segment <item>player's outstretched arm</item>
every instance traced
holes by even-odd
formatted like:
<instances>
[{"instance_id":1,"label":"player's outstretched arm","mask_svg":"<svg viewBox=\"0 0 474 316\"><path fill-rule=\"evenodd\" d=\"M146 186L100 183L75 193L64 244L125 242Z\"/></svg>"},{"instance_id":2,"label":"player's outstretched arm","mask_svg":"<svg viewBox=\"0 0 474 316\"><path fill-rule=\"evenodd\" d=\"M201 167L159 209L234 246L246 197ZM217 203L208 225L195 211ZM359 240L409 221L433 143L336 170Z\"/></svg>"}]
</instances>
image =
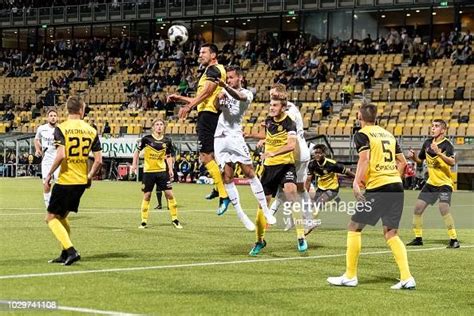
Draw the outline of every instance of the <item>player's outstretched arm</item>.
<instances>
[{"instance_id":1,"label":"player's outstretched arm","mask_svg":"<svg viewBox=\"0 0 474 316\"><path fill-rule=\"evenodd\" d=\"M229 86L226 82L221 79L219 81L219 86L223 87L234 99L241 101L246 101L247 99L247 95Z\"/></svg>"},{"instance_id":2,"label":"player's outstretched arm","mask_svg":"<svg viewBox=\"0 0 474 316\"><path fill-rule=\"evenodd\" d=\"M351 169L346 168L344 174L352 178L355 178L355 173L350 170Z\"/></svg>"}]
</instances>

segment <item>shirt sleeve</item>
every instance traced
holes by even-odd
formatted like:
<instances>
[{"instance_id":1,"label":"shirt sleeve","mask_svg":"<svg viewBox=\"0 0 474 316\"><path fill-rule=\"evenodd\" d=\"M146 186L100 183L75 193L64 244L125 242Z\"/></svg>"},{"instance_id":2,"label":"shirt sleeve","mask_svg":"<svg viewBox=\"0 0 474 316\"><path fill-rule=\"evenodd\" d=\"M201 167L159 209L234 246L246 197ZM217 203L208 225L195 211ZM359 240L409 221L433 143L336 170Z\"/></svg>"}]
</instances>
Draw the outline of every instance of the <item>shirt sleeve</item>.
<instances>
[{"instance_id":1,"label":"shirt sleeve","mask_svg":"<svg viewBox=\"0 0 474 316\"><path fill-rule=\"evenodd\" d=\"M335 163L332 168L335 173L344 174L346 170L345 166L343 164L339 163Z\"/></svg>"},{"instance_id":2,"label":"shirt sleeve","mask_svg":"<svg viewBox=\"0 0 474 316\"><path fill-rule=\"evenodd\" d=\"M166 142L166 155L174 156L175 154L172 142L170 138L168 138Z\"/></svg>"},{"instance_id":3,"label":"shirt sleeve","mask_svg":"<svg viewBox=\"0 0 474 316\"><path fill-rule=\"evenodd\" d=\"M92 152L97 152L101 151L101 145L100 140L97 134L96 135L92 143L92 147L91 148Z\"/></svg>"},{"instance_id":4,"label":"shirt sleeve","mask_svg":"<svg viewBox=\"0 0 474 316\"><path fill-rule=\"evenodd\" d=\"M445 141L444 144L445 144L442 149L444 149L444 154L448 157L449 157L453 158L455 154L454 149L454 147L451 142L447 141Z\"/></svg>"},{"instance_id":5,"label":"shirt sleeve","mask_svg":"<svg viewBox=\"0 0 474 316\"><path fill-rule=\"evenodd\" d=\"M211 81L216 82L220 79L222 75L221 72L217 66L213 65L208 67L205 74L206 74L206 76L207 80Z\"/></svg>"},{"instance_id":6,"label":"shirt sleeve","mask_svg":"<svg viewBox=\"0 0 474 316\"><path fill-rule=\"evenodd\" d=\"M308 176L313 176L314 170L313 171L314 165L312 161L311 161L308 166L307 175Z\"/></svg>"},{"instance_id":7,"label":"shirt sleeve","mask_svg":"<svg viewBox=\"0 0 474 316\"><path fill-rule=\"evenodd\" d=\"M64 135L60 129L59 127L56 127L54 131L54 144L56 147L61 146L65 146L65 139Z\"/></svg>"},{"instance_id":8,"label":"shirt sleeve","mask_svg":"<svg viewBox=\"0 0 474 316\"><path fill-rule=\"evenodd\" d=\"M137 150L138 148L138 151L140 151L144 149L146 145L146 137L142 137L140 141L139 139Z\"/></svg>"},{"instance_id":9,"label":"shirt sleeve","mask_svg":"<svg viewBox=\"0 0 474 316\"><path fill-rule=\"evenodd\" d=\"M370 142L368 136L363 133L359 132L357 132L354 136L354 142L358 153L363 152L361 151L369 150L370 148Z\"/></svg>"},{"instance_id":10,"label":"shirt sleeve","mask_svg":"<svg viewBox=\"0 0 474 316\"><path fill-rule=\"evenodd\" d=\"M401 147L400 147L398 142L396 142L395 148L395 152L396 156L398 154L402 154L402 152Z\"/></svg>"},{"instance_id":11,"label":"shirt sleeve","mask_svg":"<svg viewBox=\"0 0 474 316\"><path fill-rule=\"evenodd\" d=\"M38 127L35 137L36 140L41 140L41 127L42 126Z\"/></svg>"},{"instance_id":12,"label":"shirt sleeve","mask_svg":"<svg viewBox=\"0 0 474 316\"><path fill-rule=\"evenodd\" d=\"M251 103L253 100L253 93L251 91L247 90L246 92L247 100L245 100L249 103Z\"/></svg>"},{"instance_id":13,"label":"shirt sleeve","mask_svg":"<svg viewBox=\"0 0 474 316\"><path fill-rule=\"evenodd\" d=\"M288 135L296 135L297 130L296 128L296 124L292 119L288 117L287 124L286 123L286 128Z\"/></svg>"},{"instance_id":14,"label":"shirt sleeve","mask_svg":"<svg viewBox=\"0 0 474 316\"><path fill-rule=\"evenodd\" d=\"M418 158L421 160L425 160L426 158L426 150L427 144L429 147L428 143L431 143L431 140L427 140L429 141L425 141L422 146L418 155Z\"/></svg>"}]
</instances>

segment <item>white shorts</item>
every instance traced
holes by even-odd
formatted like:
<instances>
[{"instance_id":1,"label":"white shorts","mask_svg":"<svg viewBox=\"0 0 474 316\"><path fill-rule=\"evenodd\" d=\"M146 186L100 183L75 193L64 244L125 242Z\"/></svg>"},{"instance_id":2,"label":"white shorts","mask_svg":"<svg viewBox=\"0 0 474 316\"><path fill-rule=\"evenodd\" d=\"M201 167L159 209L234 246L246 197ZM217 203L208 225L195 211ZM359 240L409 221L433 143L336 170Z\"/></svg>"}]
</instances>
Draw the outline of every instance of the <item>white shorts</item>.
<instances>
[{"instance_id":1,"label":"white shorts","mask_svg":"<svg viewBox=\"0 0 474 316\"><path fill-rule=\"evenodd\" d=\"M305 183L307 178L307 174L308 166L310 161L308 160L306 161L295 161L295 165L297 178L296 182L299 183Z\"/></svg>"},{"instance_id":2,"label":"white shorts","mask_svg":"<svg viewBox=\"0 0 474 316\"><path fill-rule=\"evenodd\" d=\"M223 168L226 163L234 163L238 162L244 164L252 164L249 149L243 137L237 136L225 136L223 137L216 137L214 140L214 152L215 158L220 167Z\"/></svg>"},{"instance_id":3,"label":"white shorts","mask_svg":"<svg viewBox=\"0 0 474 316\"><path fill-rule=\"evenodd\" d=\"M41 170L43 183L44 183L47 176L50 171L54 161L44 160L41 162ZM57 181L61 167L60 165L55 171L52 178L53 181Z\"/></svg>"}]
</instances>

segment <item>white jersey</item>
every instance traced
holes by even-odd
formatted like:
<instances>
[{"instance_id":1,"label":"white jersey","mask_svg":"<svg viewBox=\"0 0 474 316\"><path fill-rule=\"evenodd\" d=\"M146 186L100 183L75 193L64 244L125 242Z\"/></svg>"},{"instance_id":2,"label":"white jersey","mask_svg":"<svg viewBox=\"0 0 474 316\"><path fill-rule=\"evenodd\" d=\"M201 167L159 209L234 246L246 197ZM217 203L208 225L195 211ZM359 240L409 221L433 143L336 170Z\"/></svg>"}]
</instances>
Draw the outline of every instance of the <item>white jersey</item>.
<instances>
[{"instance_id":1,"label":"white jersey","mask_svg":"<svg viewBox=\"0 0 474 316\"><path fill-rule=\"evenodd\" d=\"M221 109L222 113L220 114L217 126L214 137L231 136L242 136L242 121L244 114L248 108L253 99L253 95L251 91L242 88L238 92L244 93L247 97L245 101L240 101L232 97L228 92L224 90L225 94L225 99L220 101Z\"/></svg>"},{"instance_id":2,"label":"white jersey","mask_svg":"<svg viewBox=\"0 0 474 316\"><path fill-rule=\"evenodd\" d=\"M287 108L286 112L295 123L297 131L297 147L295 150L295 159L297 162L310 161L310 153L306 141L304 137L304 129L303 120L301 114L299 110L295 104L287 101Z\"/></svg>"},{"instance_id":3,"label":"white jersey","mask_svg":"<svg viewBox=\"0 0 474 316\"><path fill-rule=\"evenodd\" d=\"M35 139L39 140L41 144L43 153L43 161L54 161L56 154L56 148L54 144L54 133L55 127L53 127L48 124L45 124L38 127Z\"/></svg>"}]
</instances>

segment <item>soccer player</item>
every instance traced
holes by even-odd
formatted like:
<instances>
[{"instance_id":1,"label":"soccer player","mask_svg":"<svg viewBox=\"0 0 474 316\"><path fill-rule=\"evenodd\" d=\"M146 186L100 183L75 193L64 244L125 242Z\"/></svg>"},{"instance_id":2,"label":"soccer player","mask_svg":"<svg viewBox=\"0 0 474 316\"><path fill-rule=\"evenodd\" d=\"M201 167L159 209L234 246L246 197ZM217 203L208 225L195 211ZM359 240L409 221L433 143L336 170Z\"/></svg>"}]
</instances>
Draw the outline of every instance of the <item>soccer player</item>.
<instances>
[{"instance_id":1,"label":"soccer player","mask_svg":"<svg viewBox=\"0 0 474 316\"><path fill-rule=\"evenodd\" d=\"M48 261L52 263L61 263L69 266L81 258L71 241L70 236L71 231L68 216L70 212L78 212L80 201L85 189L89 187L93 177L99 169L102 163L101 145L96 130L82 120L85 112L85 104L79 97L70 96L66 104L68 115L67 120L56 127L54 131L54 140L57 150L56 156L44 182L49 189L51 181L56 170L60 168L58 179L53 187L46 217L46 221L50 229L61 244L63 250L58 258ZM88 158L91 151L93 152L94 162L89 172L88 170Z\"/></svg>"},{"instance_id":2,"label":"soccer player","mask_svg":"<svg viewBox=\"0 0 474 316\"><path fill-rule=\"evenodd\" d=\"M303 201L302 206L304 207L309 205L310 201L310 197L305 185L307 175L307 171L310 160L310 152L304 136L304 128L303 119L297 106L291 102L287 102L286 111L290 118L295 122L297 131L297 141L294 153L296 173L296 180L297 190ZM275 83L270 90L270 97L280 99L288 99L288 96L286 86L280 83ZM312 220L312 213L310 209L305 208L302 210L305 221L306 234L309 234L315 227ZM282 202L282 195L280 191L277 195L270 208L273 214L276 213ZM291 217L288 220L285 231L291 229L294 224Z\"/></svg>"},{"instance_id":3,"label":"soccer player","mask_svg":"<svg viewBox=\"0 0 474 316\"><path fill-rule=\"evenodd\" d=\"M266 131L264 140L265 146L265 151L262 155L264 170L261 178L261 182L267 199L267 203L270 203L272 197L275 197L280 187L283 187L283 191L287 200L291 203L296 201L297 197L296 175L294 153L297 141L297 134L295 122L289 116L286 112L287 99L278 99L274 97L270 100L269 115L265 121L265 127ZM256 234L257 240L249 255L254 256L258 255L262 249L266 246L266 242L264 238L267 221L260 206L257 212L256 227ZM308 247L305 237L303 224L301 219L297 219L296 224L297 238L298 242L297 247L300 252L306 251ZM301 211L297 213L301 216Z\"/></svg>"},{"instance_id":4,"label":"soccer player","mask_svg":"<svg viewBox=\"0 0 474 316\"><path fill-rule=\"evenodd\" d=\"M44 201L46 208L48 207L51 195L51 191L50 190L51 186L45 181L56 155L56 148L54 142L54 131L58 121L58 118L56 110L52 109L47 112L47 123L39 126L37 130L34 143L35 145L35 156L42 157L41 166L41 170L43 182L43 191ZM55 182L58 178L60 169L58 168L53 175L53 179Z\"/></svg>"},{"instance_id":5,"label":"soccer player","mask_svg":"<svg viewBox=\"0 0 474 316\"><path fill-rule=\"evenodd\" d=\"M390 288L395 289L414 289L416 285L415 281L410 273L405 245L398 236L398 229L403 209L404 193L401 176L404 171L406 164L405 158L393 135L379 126L375 125L377 110L376 106L371 104L364 104L359 111L358 119L361 123L362 128L355 134L354 139L359 156L355 178L353 184L354 195L358 201L356 212L352 217L348 226L346 260L346 271L341 277L330 277L326 280L332 285L353 287L358 285L357 272L358 260L361 249L361 233L366 224L375 225L380 219L382 220L384 237L394 256L400 272L400 281ZM361 192L365 187L365 194Z\"/></svg>"},{"instance_id":6,"label":"soccer player","mask_svg":"<svg viewBox=\"0 0 474 316\"><path fill-rule=\"evenodd\" d=\"M179 229L183 228L178 219L177 214L177 204L173 194L171 180L174 176L173 165L173 158L174 152L170 138L164 135L165 127L165 122L161 119L155 119L152 125L152 134L144 136L141 140L139 145L134 154L131 172L138 174L138 165L140 152L144 150L144 171L142 181L142 190L144 194L141 206L141 223L139 228L147 228L151 195L155 184L158 191L163 191L167 200L169 210L172 224L175 228Z\"/></svg>"},{"instance_id":7,"label":"soccer player","mask_svg":"<svg viewBox=\"0 0 474 316\"><path fill-rule=\"evenodd\" d=\"M339 183L338 174L343 174L354 178L355 174L343 165L333 160L326 157L327 153L327 147L323 144L318 144L314 146L314 160L311 161L308 168L308 176L306 182L306 190L309 191L311 183L317 177L317 190L314 199L317 205L324 205L324 203L334 200L338 203L340 202L340 198L338 197L339 191Z\"/></svg>"},{"instance_id":8,"label":"soccer player","mask_svg":"<svg viewBox=\"0 0 474 316\"><path fill-rule=\"evenodd\" d=\"M179 109L179 118L184 119L193 108L197 106L198 115L197 124L197 130L199 145L199 156L201 161L205 166L213 180L218 192L220 199L220 204L216 214L221 214L225 212L230 204L230 200L225 189L221 173L217 164L214 158L214 136L218 121L219 115L218 110L215 105L216 100L222 89L218 84L219 80L226 81L226 72L223 66L217 63L217 58L218 50L216 44L203 44L200 49L199 58L201 67L205 67L204 73L199 79L196 97L192 98L174 94L168 96L168 101L183 102L187 104Z\"/></svg>"},{"instance_id":9,"label":"soccer player","mask_svg":"<svg viewBox=\"0 0 474 316\"><path fill-rule=\"evenodd\" d=\"M244 139L242 131L242 118L253 99L252 92L241 87L242 73L239 67L227 68L227 83L223 81L219 81L219 85L223 87L224 91L220 96L218 101L222 112L219 117L218 123L215 134L214 146L216 159L221 168L224 172L223 176L226 190L230 200L236 210L239 218L246 228L251 231L255 230L255 225L249 219L241 207L238 191L233 181L234 175L234 163L238 163L240 166L244 175L250 180L251 189L264 213L265 217L269 224L275 224L276 220L268 208L266 199L261 182L257 177L254 170L248 147Z\"/></svg>"},{"instance_id":10,"label":"soccer player","mask_svg":"<svg viewBox=\"0 0 474 316\"><path fill-rule=\"evenodd\" d=\"M408 243L409 246L419 246L423 245L422 235L423 213L429 204L432 205L439 199L439 210L447 228L450 240L447 248L459 248L460 244L457 238L457 234L454 225L454 221L450 211L451 196L453 191L453 182L450 168L455 165L455 158L454 147L450 141L445 136L447 128L446 122L440 119L437 119L432 122L431 132L433 136L425 141L418 155L412 150L409 151L408 158L419 164L426 160L428 171L428 178L419 195L415 206L413 220L413 228L415 235L415 239Z\"/></svg>"}]
</instances>

